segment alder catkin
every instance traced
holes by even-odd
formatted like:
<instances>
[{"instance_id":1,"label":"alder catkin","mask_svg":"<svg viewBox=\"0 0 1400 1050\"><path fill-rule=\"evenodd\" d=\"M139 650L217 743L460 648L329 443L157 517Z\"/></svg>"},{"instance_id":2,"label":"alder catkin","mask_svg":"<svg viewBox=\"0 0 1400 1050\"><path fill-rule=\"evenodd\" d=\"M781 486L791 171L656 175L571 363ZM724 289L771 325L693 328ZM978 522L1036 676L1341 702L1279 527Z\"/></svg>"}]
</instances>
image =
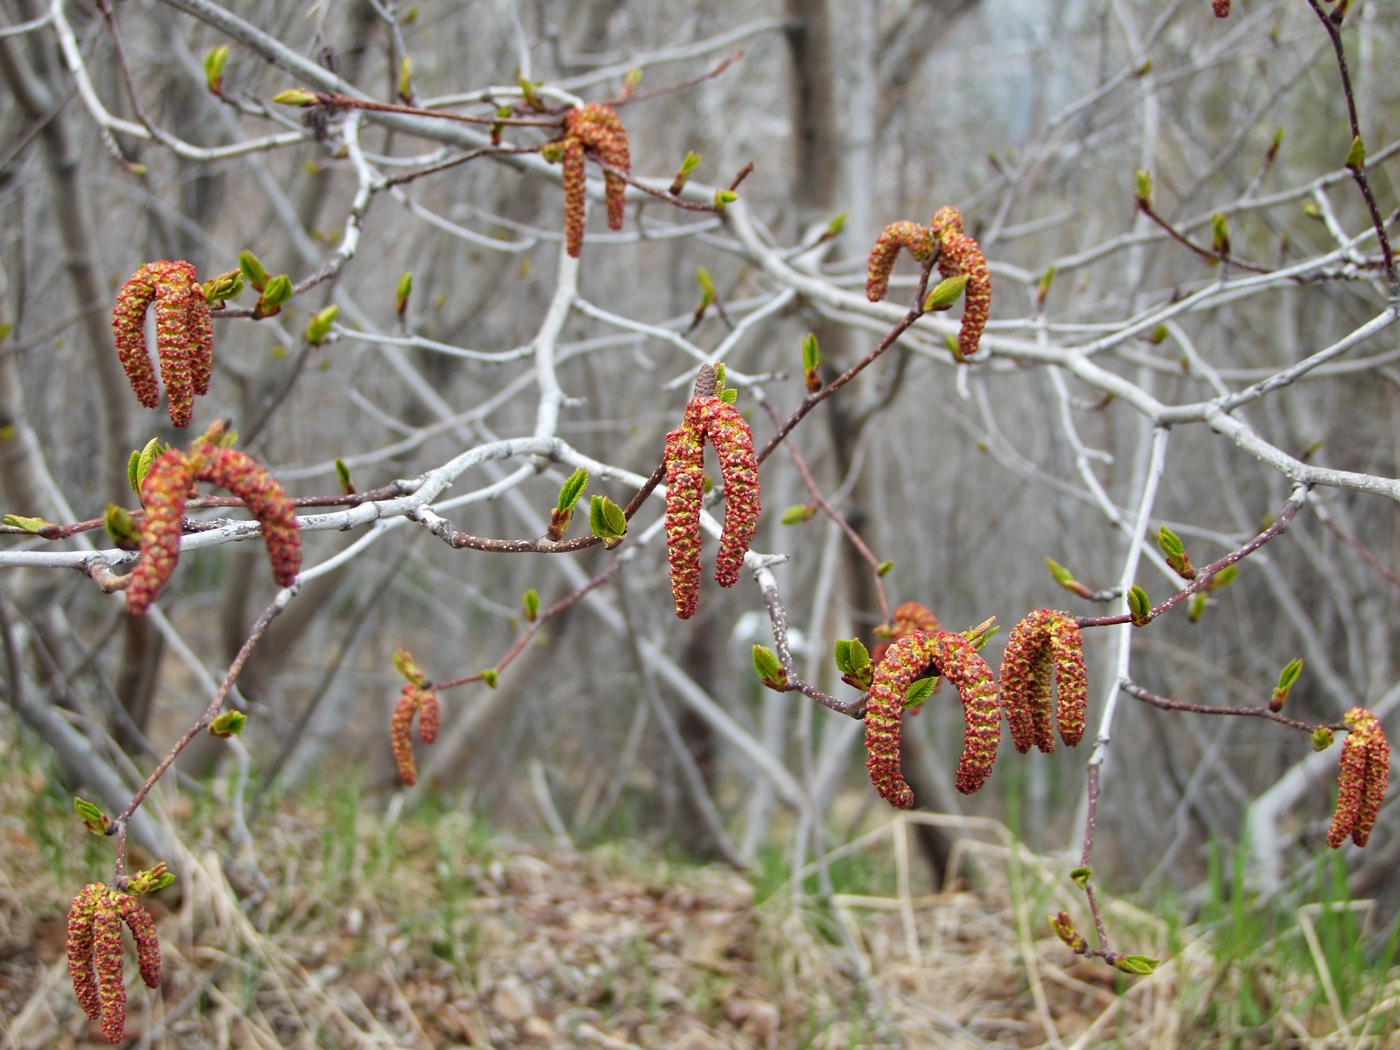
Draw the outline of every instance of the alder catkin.
<instances>
[{"instance_id":1,"label":"alder catkin","mask_svg":"<svg viewBox=\"0 0 1400 1050\"><path fill-rule=\"evenodd\" d=\"M261 464L243 452L207 443L198 443L192 454L195 460L195 479L222 486L241 500L259 523L276 582L286 588L294 583L301 565L301 538L294 505L283 489Z\"/></svg>"},{"instance_id":2,"label":"alder catkin","mask_svg":"<svg viewBox=\"0 0 1400 1050\"><path fill-rule=\"evenodd\" d=\"M627 133L618 115L612 108L600 103L591 103L571 110L565 117L565 129L586 147L594 151L602 162L622 173L630 173L630 151ZM604 183L609 227L614 230L620 230L624 224L626 183L621 174L604 170Z\"/></svg>"},{"instance_id":3,"label":"alder catkin","mask_svg":"<svg viewBox=\"0 0 1400 1050\"><path fill-rule=\"evenodd\" d=\"M724 493L726 506L724 524L716 566L715 580L723 587L733 586L740 578L744 557L755 533L760 512L760 490L752 430L735 407L715 397L693 399L685 414L688 421L694 412L695 423L716 450L725 487Z\"/></svg>"},{"instance_id":4,"label":"alder catkin","mask_svg":"<svg viewBox=\"0 0 1400 1050\"><path fill-rule=\"evenodd\" d=\"M131 616L141 616L159 596L172 574L178 558L184 508L192 478L192 468L185 454L172 448L154 459L142 483L140 496L145 509L141 527L140 559L126 588L126 609Z\"/></svg>"},{"instance_id":5,"label":"alder catkin","mask_svg":"<svg viewBox=\"0 0 1400 1050\"><path fill-rule=\"evenodd\" d=\"M931 223L932 233L939 246L939 272L945 279L966 274L968 279L964 294L964 310L958 338L959 355L967 359L976 353L990 314L991 284L987 263L980 247L975 240L963 233L962 214L953 206L944 206L936 212Z\"/></svg>"},{"instance_id":6,"label":"alder catkin","mask_svg":"<svg viewBox=\"0 0 1400 1050\"><path fill-rule=\"evenodd\" d=\"M414 715L418 708L417 686L409 682L403 687L391 718L391 745L400 779L405 786L411 787L416 784L417 771L410 734Z\"/></svg>"},{"instance_id":7,"label":"alder catkin","mask_svg":"<svg viewBox=\"0 0 1400 1050\"><path fill-rule=\"evenodd\" d=\"M1327 838L1329 847L1339 848L1349 836L1359 848L1367 844L1388 784L1390 749L1377 717L1370 710L1358 707L1348 711L1343 718L1350 730L1343 743L1338 776L1338 800Z\"/></svg>"},{"instance_id":8,"label":"alder catkin","mask_svg":"<svg viewBox=\"0 0 1400 1050\"><path fill-rule=\"evenodd\" d=\"M682 619L689 619L697 611L700 580L701 531L700 517L703 489L703 441L701 433L689 425L689 410L681 426L667 435L665 449L666 481L667 485L665 527L675 614Z\"/></svg>"},{"instance_id":9,"label":"alder catkin","mask_svg":"<svg viewBox=\"0 0 1400 1050\"><path fill-rule=\"evenodd\" d=\"M136 396L145 407L154 408L158 403L157 377L144 338L144 319L147 308L154 302L157 349L172 425L187 427L192 417L194 396L207 394L212 370L212 323L208 304L192 263L161 260L142 265L123 286L114 303L112 326L119 359Z\"/></svg>"},{"instance_id":10,"label":"alder catkin","mask_svg":"<svg viewBox=\"0 0 1400 1050\"><path fill-rule=\"evenodd\" d=\"M131 932L137 946L139 971L143 981L149 988L158 988L161 984L161 957L158 937L152 918L136 897L129 894L116 896L118 910Z\"/></svg>"},{"instance_id":11,"label":"alder catkin","mask_svg":"<svg viewBox=\"0 0 1400 1050\"><path fill-rule=\"evenodd\" d=\"M93 883L84 887L73 900L68 916L66 946L69 972L77 1000L89 1020L97 1020L101 1015L101 999L94 967L94 928L99 895L106 895L106 887L101 883Z\"/></svg>"},{"instance_id":12,"label":"alder catkin","mask_svg":"<svg viewBox=\"0 0 1400 1050\"><path fill-rule=\"evenodd\" d=\"M869 301L876 302L883 300L887 293L890 276L901 249L908 249L913 257L921 263L928 258L934 249L933 232L928 228L907 220L901 220L887 225L877 239L868 259L866 293Z\"/></svg>"},{"instance_id":13,"label":"alder catkin","mask_svg":"<svg viewBox=\"0 0 1400 1050\"><path fill-rule=\"evenodd\" d=\"M586 181L584 167L584 145L577 137L570 137L562 143L563 184L565 205L565 237L567 254L574 258L580 257L584 237L586 192Z\"/></svg>"}]
</instances>

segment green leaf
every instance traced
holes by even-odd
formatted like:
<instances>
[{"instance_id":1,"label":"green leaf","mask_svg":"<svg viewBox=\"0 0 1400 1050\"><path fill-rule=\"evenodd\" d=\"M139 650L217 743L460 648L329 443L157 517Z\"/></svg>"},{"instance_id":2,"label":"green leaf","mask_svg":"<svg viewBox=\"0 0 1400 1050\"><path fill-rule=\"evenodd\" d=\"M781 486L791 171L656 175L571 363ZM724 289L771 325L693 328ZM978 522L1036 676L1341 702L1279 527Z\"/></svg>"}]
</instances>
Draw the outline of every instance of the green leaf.
<instances>
[{"instance_id":1,"label":"green leaf","mask_svg":"<svg viewBox=\"0 0 1400 1050\"><path fill-rule=\"evenodd\" d=\"M853 671L850 658L851 640L845 639L837 639L834 644L834 656L838 670L845 674Z\"/></svg>"},{"instance_id":2,"label":"green leaf","mask_svg":"<svg viewBox=\"0 0 1400 1050\"><path fill-rule=\"evenodd\" d=\"M218 715L209 726L209 733L214 736L222 738L227 738L241 734L247 723L248 719L244 713L234 710L229 710Z\"/></svg>"},{"instance_id":3,"label":"green leaf","mask_svg":"<svg viewBox=\"0 0 1400 1050\"><path fill-rule=\"evenodd\" d=\"M1159 964L1159 960L1141 955L1128 955L1115 958L1113 965L1121 971L1133 975L1143 976L1152 974Z\"/></svg>"},{"instance_id":4,"label":"green leaf","mask_svg":"<svg viewBox=\"0 0 1400 1050\"><path fill-rule=\"evenodd\" d=\"M106 816L99 807L79 797L74 796L74 810L91 833L105 835L112 823Z\"/></svg>"},{"instance_id":5,"label":"green leaf","mask_svg":"<svg viewBox=\"0 0 1400 1050\"><path fill-rule=\"evenodd\" d=\"M1303 659L1295 658L1282 669L1278 681L1278 689L1289 690L1296 682L1303 667Z\"/></svg>"},{"instance_id":6,"label":"green leaf","mask_svg":"<svg viewBox=\"0 0 1400 1050\"><path fill-rule=\"evenodd\" d=\"M411 295L413 280L413 273L405 272L399 278L396 287L396 312L401 315L405 312Z\"/></svg>"},{"instance_id":7,"label":"green leaf","mask_svg":"<svg viewBox=\"0 0 1400 1050\"><path fill-rule=\"evenodd\" d=\"M702 159L702 155L692 151L688 151L679 168L679 174L687 177L692 174L697 168Z\"/></svg>"},{"instance_id":8,"label":"green leaf","mask_svg":"<svg viewBox=\"0 0 1400 1050\"><path fill-rule=\"evenodd\" d=\"M45 528L53 527L50 523L39 517L29 517L11 514L5 514L2 522L8 526L20 528L29 533L36 534Z\"/></svg>"},{"instance_id":9,"label":"green leaf","mask_svg":"<svg viewBox=\"0 0 1400 1050\"><path fill-rule=\"evenodd\" d=\"M526 622L533 623L537 620L540 602L538 591L533 588L525 590L522 600L522 606Z\"/></svg>"},{"instance_id":10,"label":"green leaf","mask_svg":"<svg viewBox=\"0 0 1400 1050\"><path fill-rule=\"evenodd\" d=\"M270 307L280 307L288 301L293 295L293 287L288 275L282 274L268 280L264 288L260 303Z\"/></svg>"},{"instance_id":11,"label":"green leaf","mask_svg":"<svg viewBox=\"0 0 1400 1050\"><path fill-rule=\"evenodd\" d=\"M924 301L923 308L925 312L943 311L951 308L964 293L969 279L969 274L959 274L942 280L929 292Z\"/></svg>"},{"instance_id":12,"label":"green leaf","mask_svg":"<svg viewBox=\"0 0 1400 1050\"><path fill-rule=\"evenodd\" d=\"M1184 547L1179 537L1166 526L1162 525L1159 529L1156 538L1162 553L1168 558L1178 558L1184 555Z\"/></svg>"},{"instance_id":13,"label":"green leaf","mask_svg":"<svg viewBox=\"0 0 1400 1050\"><path fill-rule=\"evenodd\" d=\"M918 707L925 702L932 693L937 680L937 676L915 680L905 692L903 700L903 708L907 710Z\"/></svg>"},{"instance_id":14,"label":"green leaf","mask_svg":"<svg viewBox=\"0 0 1400 1050\"><path fill-rule=\"evenodd\" d=\"M139 495L138 466L141 454L139 450L133 450L129 456L128 465L128 479L130 487Z\"/></svg>"},{"instance_id":15,"label":"green leaf","mask_svg":"<svg viewBox=\"0 0 1400 1050\"><path fill-rule=\"evenodd\" d=\"M850 639L849 659L852 673L858 674L870 666L870 658L868 650L858 638Z\"/></svg>"},{"instance_id":16,"label":"green leaf","mask_svg":"<svg viewBox=\"0 0 1400 1050\"><path fill-rule=\"evenodd\" d=\"M790 526L804 523L814 517L817 512L816 506L811 504L789 506L783 512L780 519L780 524Z\"/></svg>"},{"instance_id":17,"label":"green leaf","mask_svg":"<svg viewBox=\"0 0 1400 1050\"><path fill-rule=\"evenodd\" d=\"M882 577L888 574L894 567L895 563L891 560L886 560L878 564L876 568L876 576Z\"/></svg>"},{"instance_id":18,"label":"green leaf","mask_svg":"<svg viewBox=\"0 0 1400 1050\"><path fill-rule=\"evenodd\" d=\"M1047 556L1044 560L1046 565L1055 581L1062 586L1067 586L1077 582L1071 572L1065 567L1053 559Z\"/></svg>"},{"instance_id":19,"label":"green leaf","mask_svg":"<svg viewBox=\"0 0 1400 1050\"><path fill-rule=\"evenodd\" d=\"M716 288L709 272L705 267L699 266L696 272L697 281L702 291L706 304L712 302L716 295Z\"/></svg>"},{"instance_id":20,"label":"green leaf","mask_svg":"<svg viewBox=\"0 0 1400 1050\"><path fill-rule=\"evenodd\" d=\"M1362 136L1356 136L1349 149L1344 162L1346 167L1353 172L1359 172L1364 169L1366 160L1366 149Z\"/></svg>"},{"instance_id":21,"label":"green leaf","mask_svg":"<svg viewBox=\"0 0 1400 1050\"><path fill-rule=\"evenodd\" d=\"M104 528L114 541L123 549L134 550L139 548L141 536L131 513L127 510L109 502L106 509L104 520Z\"/></svg>"},{"instance_id":22,"label":"green leaf","mask_svg":"<svg viewBox=\"0 0 1400 1050\"><path fill-rule=\"evenodd\" d=\"M589 478L588 472L582 468L577 468L564 483L561 487L557 502L557 510L562 511L572 511L587 486Z\"/></svg>"},{"instance_id":23,"label":"green leaf","mask_svg":"<svg viewBox=\"0 0 1400 1050\"><path fill-rule=\"evenodd\" d=\"M343 459L337 457L334 462L337 478L344 494L348 495L356 493L356 489L353 483L350 469Z\"/></svg>"},{"instance_id":24,"label":"green leaf","mask_svg":"<svg viewBox=\"0 0 1400 1050\"><path fill-rule=\"evenodd\" d=\"M1224 567L1214 574L1207 589L1213 591L1227 586L1235 580L1239 572L1238 564L1233 563Z\"/></svg>"},{"instance_id":25,"label":"green leaf","mask_svg":"<svg viewBox=\"0 0 1400 1050\"><path fill-rule=\"evenodd\" d=\"M229 55L229 46L220 44L209 51L204 61L204 68L208 89L215 95L221 94L222 79Z\"/></svg>"},{"instance_id":26,"label":"green leaf","mask_svg":"<svg viewBox=\"0 0 1400 1050\"><path fill-rule=\"evenodd\" d=\"M732 405L736 403L738 394L737 388L728 388L718 392L718 396L720 400L728 404Z\"/></svg>"},{"instance_id":27,"label":"green leaf","mask_svg":"<svg viewBox=\"0 0 1400 1050\"><path fill-rule=\"evenodd\" d=\"M212 306L238 297L244 289L245 283L245 278L241 269L227 272L216 276L205 282L202 287L206 298L206 302Z\"/></svg>"},{"instance_id":28,"label":"green leaf","mask_svg":"<svg viewBox=\"0 0 1400 1050\"><path fill-rule=\"evenodd\" d=\"M804 372L817 369L820 364L821 359L818 341L815 334L810 333L802 339L802 360Z\"/></svg>"},{"instance_id":29,"label":"green leaf","mask_svg":"<svg viewBox=\"0 0 1400 1050\"><path fill-rule=\"evenodd\" d=\"M1084 889L1092 875L1091 867L1084 866L1074 868L1069 874L1071 879L1081 890Z\"/></svg>"},{"instance_id":30,"label":"green leaf","mask_svg":"<svg viewBox=\"0 0 1400 1050\"><path fill-rule=\"evenodd\" d=\"M590 509L590 526L594 535L611 545L619 541L626 535L627 523L623 510L607 496L595 495L591 498Z\"/></svg>"},{"instance_id":31,"label":"green leaf","mask_svg":"<svg viewBox=\"0 0 1400 1050\"><path fill-rule=\"evenodd\" d=\"M788 679L785 672L775 652L764 646L756 644L752 648L753 665L760 679L765 685L770 684L779 687L786 687Z\"/></svg>"},{"instance_id":32,"label":"green leaf","mask_svg":"<svg viewBox=\"0 0 1400 1050\"><path fill-rule=\"evenodd\" d=\"M829 240L839 235L844 228L846 220L846 213L840 213L829 222L823 235L823 239Z\"/></svg>"},{"instance_id":33,"label":"green leaf","mask_svg":"<svg viewBox=\"0 0 1400 1050\"><path fill-rule=\"evenodd\" d=\"M715 386L716 396L725 389L726 377L726 367L724 363L718 361L713 363L713 368L715 375Z\"/></svg>"},{"instance_id":34,"label":"green leaf","mask_svg":"<svg viewBox=\"0 0 1400 1050\"><path fill-rule=\"evenodd\" d=\"M728 190L717 190L715 193L713 203L715 209L719 211L723 211L727 205L739 199L739 195L736 192Z\"/></svg>"},{"instance_id":35,"label":"green leaf","mask_svg":"<svg viewBox=\"0 0 1400 1050\"><path fill-rule=\"evenodd\" d=\"M1044 272L1038 281L1037 286L1037 300L1038 304L1043 304L1048 295L1056 275L1056 268L1052 265Z\"/></svg>"},{"instance_id":36,"label":"green leaf","mask_svg":"<svg viewBox=\"0 0 1400 1050\"><path fill-rule=\"evenodd\" d=\"M402 57L399 73L398 88L399 97L406 102L412 98L412 64L411 59L407 54Z\"/></svg>"},{"instance_id":37,"label":"green leaf","mask_svg":"<svg viewBox=\"0 0 1400 1050\"><path fill-rule=\"evenodd\" d=\"M245 250L239 253L239 267L249 285L259 292L263 291L268 279L268 273L259 259L250 250Z\"/></svg>"},{"instance_id":38,"label":"green leaf","mask_svg":"<svg viewBox=\"0 0 1400 1050\"><path fill-rule=\"evenodd\" d=\"M1151 601L1144 589L1134 583L1127 597L1130 614L1134 624L1140 626L1144 624L1149 620L1151 613Z\"/></svg>"},{"instance_id":39,"label":"green leaf","mask_svg":"<svg viewBox=\"0 0 1400 1050\"><path fill-rule=\"evenodd\" d=\"M332 326L338 314L338 306L331 305L314 315L308 325L306 336L307 341L313 345L319 345L325 342L331 331Z\"/></svg>"},{"instance_id":40,"label":"green leaf","mask_svg":"<svg viewBox=\"0 0 1400 1050\"><path fill-rule=\"evenodd\" d=\"M480 672L482 681L490 688L494 689L498 687L499 673L496 668L488 668Z\"/></svg>"}]
</instances>

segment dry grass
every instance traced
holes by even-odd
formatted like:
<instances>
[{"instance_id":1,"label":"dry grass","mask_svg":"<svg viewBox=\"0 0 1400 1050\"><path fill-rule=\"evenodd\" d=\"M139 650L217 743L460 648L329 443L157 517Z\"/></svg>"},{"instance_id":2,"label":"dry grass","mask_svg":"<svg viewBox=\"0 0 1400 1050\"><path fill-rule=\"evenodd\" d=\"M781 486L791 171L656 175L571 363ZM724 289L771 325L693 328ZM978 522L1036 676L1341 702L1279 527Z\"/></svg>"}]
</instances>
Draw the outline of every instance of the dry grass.
<instances>
[{"instance_id":1,"label":"dry grass","mask_svg":"<svg viewBox=\"0 0 1400 1050\"><path fill-rule=\"evenodd\" d=\"M401 820L374 814L349 790L277 808L258 831L256 872L223 855L227 820L216 797L173 800L165 810L194 849L182 858L178 889L153 902L167 964L164 988L148 993L130 971L130 1044L157 1047L442 1047L446 1046L725 1047L1210 1047L1217 1046L1396 1047L1397 973L1340 972L1325 910L1305 912L1308 935L1293 926L1246 958L1223 948L1221 927L1172 929L1162 920L1116 900L1107 905L1112 930L1122 947L1165 960L1154 975L1135 979L1070 954L1047 930L1046 915L1063 907L1087 927L1081 899L1061 869L1026 851L995 821L901 815L827 858L834 896L792 895L792 881L755 907L751 883L727 871L671 865L638 849L618 845L584 854L548 852L487 833L460 813L423 812ZM110 876L110 843L87 835L41 767L11 743L0 746L0 1041L17 1049L103 1045L72 999L63 954L63 918L72 895L84 882ZM963 835L952 885L935 893L910 855L910 822L956 823Z\"/></svg>"}]
</instances>

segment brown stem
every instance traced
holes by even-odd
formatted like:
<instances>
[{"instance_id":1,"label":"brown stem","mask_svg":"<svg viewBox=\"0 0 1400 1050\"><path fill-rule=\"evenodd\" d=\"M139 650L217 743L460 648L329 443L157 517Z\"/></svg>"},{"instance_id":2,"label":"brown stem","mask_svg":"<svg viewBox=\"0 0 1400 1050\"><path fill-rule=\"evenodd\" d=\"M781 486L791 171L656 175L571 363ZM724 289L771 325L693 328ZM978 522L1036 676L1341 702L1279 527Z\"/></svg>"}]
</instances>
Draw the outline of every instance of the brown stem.
<instances>
[{"instance_id":1,"label":"brown stem","mask_svg":"<svg viewBox=\"0 0 1400 1050\"><path fill-rule=\"evenodd\" d=\"M1310 735L1318 728L1330 728L1334 730L1344 731L1348 728L1343 721L1324 726L1295 719L1270 710L1266 707L1260 708L1251 707L1231 708L1195 704L1168 699L1146 690L1129 679L1124 679L1119 685L1123 691L1134 698L1161 709L1209 715L1260 717L1298 730Z\"/></svg>"},{"instance_id":2,"label":"brown stem","mask_svg":"<svg viewBox=\"0 0 1400 1050\"><path fill-rule=\"evenodd\" d=\"M1362 139L1355 100L1339 24L1332 21L1316 0L1308 0L1309 4L1321 22L1331 41L1336 57L1348 112L1352 140ZM1383 255L1386 279L1393 295L1400 289L1400 278L1397 273L1392 247L1385 230L1385 222L1380 212L1363 165L1353 170L1352 175L1365 200Z\"/></svg>"},{"instance_id":3,"label":"brown stem","mask_svg":"<svg viewBox=\"0 0 1400 1050\"><path fill-rule=\"evenodd\" d=\"M1186 247L1205 260L1212 263L1228 263L1242 269L1257 273L1266 274L1274 272L1268 268L1241 259L1227 252L1218 252L1206 249L1196 244L1179 231L1167 220L1158 214L1147 201L1138 197L1137 202L1139 210L1168 234L1172 239Z\"/></svg>"},{"instance_id":4,"label":"brown stem","mask_svg":"<svg viewBox=\"0 0 1400 1050\"><path fill-rule=\"evenodd\" d=\"M776 652L788 682L782 692L797 691L832 710L857 719L863 718L868 692L851 702L844 702L818 689L798 676L789 649L787 615L781 599L775 588L764 588L764 598L769 612Z\"/></svg>"},{"instance_id":5,"label":"brown stem","mask_svg":"<svg viewBox=\"0 0 1400 1050\"><path fill-rule=\"evenodd\" d=\"M1306 501L1306 485L1302 494L1291 498L1284 505L1275 521L1267 528L1241 547L1199 570L1195 579L1187 586L1157 606L1153 607L1142 624L1149 622L1173 608L1193 594L1209 590L1212 577L1222 569L1247 557L1285 530L1296 514ZM1130 614L1096 617L1077 617L1076 622L1081 628L1107 626L1133 622Z\"/></svg>"},{"instance_id":6,"label":"brown stem","mask_svg":"<svg viewBox=\"0 0 1400 1050\"><path fill-rule=\"evenodd\" d=\"M635 102L648 100L691 88L721 75L733 64L743 56L743 50L737 48L708 71L683 81L653 89L647 92L635 93L625 93L602 104L615 107Z\"/></svg>"}]
</instances>

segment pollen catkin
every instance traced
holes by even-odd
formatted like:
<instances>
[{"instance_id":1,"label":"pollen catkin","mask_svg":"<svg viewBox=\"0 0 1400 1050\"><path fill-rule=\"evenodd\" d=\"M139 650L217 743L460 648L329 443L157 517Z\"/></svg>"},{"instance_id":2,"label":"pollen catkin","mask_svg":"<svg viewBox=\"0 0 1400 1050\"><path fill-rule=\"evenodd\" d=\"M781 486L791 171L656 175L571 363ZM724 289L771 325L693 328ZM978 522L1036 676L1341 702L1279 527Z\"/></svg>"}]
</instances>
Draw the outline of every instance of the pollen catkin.
<instances>
[{"instance_id":1,"label":"pollen catkin","mask_svg":"<svg viewBox=\"0 0 1400 1050\"><path fill-rule=\"evenodd\" d=\"M155 372L144 339L144 316L149 305L155 304L157 350L172 423L178 427L189 426L195 396L207 394L212 367L212 325L208 303L192 265L187 262L162 260L144 264L126 283L118 294L113 310L112 325L119 358L138 399L145 407L154 408L158 403L158 390Z\"/></svg>"},{"instance_id":2,"label":"pollen catkin","mask_svg":"<svg viewBox=\"0 0 1400 1050\"><path fill-rule=\"evenodd\" d=\"M413 717L418 708L418 687L410 683L404 686L391 718L391 744L400 779L405 786L411 787L416 784L417 771L410 734Z\"/></svg>"},{"instance_id":3,"label":"pollen catkin","mask_svg":"<svg viewBox=\"0 0 1400 1050\"><path fill-rule=\"evenodd\" d=\"M619 116L611 107L598 103L591 103L571 110L565 117L565 127L569 134L595 153L602 162L622 173L630 173L631 166L628 136ZM609 227L614 230L622 229L625 215L625 181L621 175L604 170L604 183Z\"/></svg>"},{"instance_id":4,"label":"pollen catkin","mask_svg":"<svg viewBox=\"0 0 1400 1050\"><path fill-rule=\"evenodd\" d=\"M1016 750L1024 754L1034 745L1047 754L1055 749L1051 709L1052 680L1058 689L1059 697L1055 716L1061 739L1069 746L1076 746L1084 733L1087 689L1080 631L1074 619L1066 612L1043 609L1031 612L1013 628L1005 650L1000 673L1001 702Z\"/></svg>"},{"instance_id":5,"label":"pollen catkin","mask_svg":"<svg viewBox=\"0 0 1400 1050\"><path fill-rule=\"evenodd\" d=\"M970 794L981 788L993 768L999 737L1001 716L993 673L975 649L962 635L946 631L930 634L916 630L890 644L880 664L875 668L865 713L867 765L872 782L882 796L896 808L911 808L914 794L904 780L900 766L900 748L904 695L910 685L932 667L955 686L964 704L965 740L954 782L961 793Z\"/></svg>"},{"instance_id":6,"label":"pollen catkin","mask_svg":"<svg viewBox=\"0 0 1400 1050\"><path fill-rule=\"evenodd\" d=\"M301 561L301 539L294 506L282 487L255 459L240 451L206 443L198 443L192 452L195 463L194 477L226 489L241 500L260 525L276 582L283 587L291 586L299 572Z\"/></svg>"},{"instance_id":7,"label":"pollen catkin","mask_svg":"<svg viewBox=\"0 0 1400 1050\"><path fill-rule=\"evenodd\" d=\"M170 577L178 559L183 511L193 474L191 465L183 452L172 448L154 459L141 486L141 500L145 508L141 528L140 559L126 588L126 611L133 616L141 616L159 596Z\"/></svg>"},{"instance_id":8,"label":"pollen catkin","mask_svg":"<svg viewBox=\"0 0 1400 1050\"><path fill-rule=\"evenodd\" d=\"M931 224L932 233L939 246L939 270L944 279L966 274L968 279L964 295L964 310L958 338L959 355L964 358L972 357L976 352L989 317L991 300L991 282L986 260L977 242L963 233L963 220L960 212L952 206L944 206L934 214Z\"/></svg>"},{"instance_id":9,"label":"pollen catkin","mask_svg":"<svg viewBox=\"0 0 1400 1050\"><path fill-rule=\"evenodd\" d=\"M1229 16L1231 5L1231 0L1212 0L1212 6L1214 13L1217 18L1224 18Z\"/></svg>"},{"instance_id":10,"label":"pollen catkin","mask_svg":"<svg viewBox=\"0 0 1400 1050\"><path fill-rule=\"evenodd\" d=\"M755 533L760 512L760 490L752 430L736 408L716 397L692 399L686 413L687 422L694 416L694 424L705 436L716 450L725 487L725 519L716 566L715 580L723 587L732 587L739 579L745 555Z\"/></svg>"},{"instance_id":11,"label":"pollen catkin","mask_svg":"<svg viewBox=\"0 0 1400 1050\"><path fill-rule=\"evenodd\" d=\"M869 256L866 292L869 301L876 302L883 300L887 293L890 276L901 249L907 248L916 261L922 262L929 258L933 250L934 244L932 231L928 228L907 220L901 220L887 225L879 236Z\"/></svg>"},{"instance_id":12,"label":"pollen catkin","mask_svg":"<svg viewBox=\"0 0 1400 1050\"><path fill-rule=\"evenodd\" d=\"M106 890L98 906L94 921L93 956L101 1002L100 1011L102 1033L109 1042L118 1043L124 1035L126 997L123 976L123 953L120 915L113 895Z\"/></svg>"},{"instance_id":13,"label":"pollen catkin","mask_svg":"<svg viewBox=\"0 0 1400 1050\"><path fill-rule=\"evenodd\" d=\"M1368 841L1388 784L1390 748L1374 712L1358 707L1347 711L1344 719L1350 731L1343 743L1338 780L1339 789L1337 806L1327 837L1328 845L1338 849L1349 836L1358 847L1364 847Z\"/></svg>"},{"instance_id":14,"label":"pollen catkin","mask_svg":"<svg viewBox=\"0 0 1400 1050\"><path fill-rule=\"evenodd\" d=\"M84 887L73 900L68 917L67 932L67 956L70 975L77 1000L89 1019L96 1020L101 1016L101 1000L94 968L94 926L98 903L107 891L103 883L93 883Z\"/></svg>"},{"instance_id":15,"label":"pollen catkin","mask_svg":"<svg viewBox=\"0 0 1400 1050\"><path fill-rule=\"evenodd\" d=\"M700 580L700 556L701 552L700 515L703 490L703 437L689 423L689 410L684 423L667 435L665 450L666 481L667 485L665 525L672 590L676 615L682 619L689 619L697 611Z\"/></svg>"},{"instance_id":16,"label":"pollen catkin","mask_svg":"<svg viewBox=\"0 0 1400 1050\"><path fill-rule=\"evenodd\" d=\"M567 253L574 258L580 257L584 237L586 185L584 166L584 145L578 138L571 136L562 143L562 172L565 206L565 236Z\"/></svg>"},{"instance_id":17,"label":"pollen catkin","mask_svg":"<svg viewBox=\"0 0 1400 1050\"><path fill-rule=\"evenodd\" d=\"M432 744L435 740L439 728L440 714L440 705L438 699L433 691L419 686L419 740L425 744Z\"/></svg>"},{"instance_id":18,"label":"pollen catkin","mask_svg":"<svg viewBox=\"0 0 1400 1050\"><path fill-rule=\"evenodd\" d=\"M935 635L942 627L935 614L917 602L910 601L902 604L893 611L889 634L889 641L880 642L871 649L870 657L872 664L878 665L883 659L891 643L916 630ZM935 680L932 692L937 693L941 686L942 678Z\"/></svg>"},{"instance_id":19,"label":"pollen catkin","mask_svg":"<svg viewBox=\"0 0 1400 1050\"><path fill-rule=\"evenodd\" d=\"M115 897L120 914L130 930L137 946L139 971L143 981L149 988L158 988L161 984L161 959L159 942L154 923L150 915L134 895L122 894Z\"/></svg>"}]
</instances>

